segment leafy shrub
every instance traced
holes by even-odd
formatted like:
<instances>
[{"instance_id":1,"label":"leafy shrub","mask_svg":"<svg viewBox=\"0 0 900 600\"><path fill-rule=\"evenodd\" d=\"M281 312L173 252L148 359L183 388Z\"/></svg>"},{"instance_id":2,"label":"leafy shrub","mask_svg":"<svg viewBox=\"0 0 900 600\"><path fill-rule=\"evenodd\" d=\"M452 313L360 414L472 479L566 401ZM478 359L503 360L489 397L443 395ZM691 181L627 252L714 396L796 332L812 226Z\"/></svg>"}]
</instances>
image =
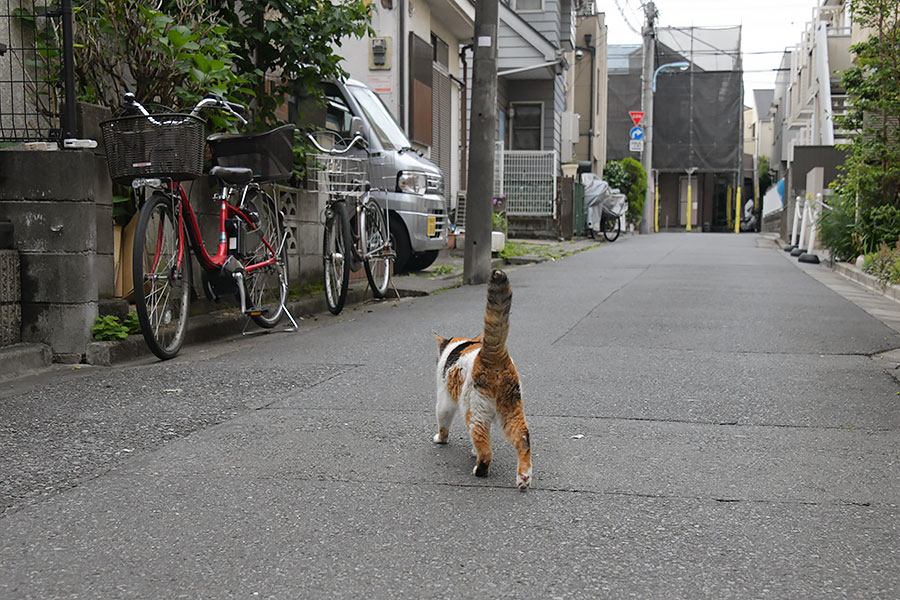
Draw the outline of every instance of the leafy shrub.
<instances>
[{"instance_id":1,"label":"leafy shrub","mask_svg":"<svg viewBox=\"0 0 900 600\"><path fill-rule=\"evenodd\" d=\"M618 161L610 161L604 166L603 179L608 182L611 188L615 188L626 195L628 203L628 212L627 220L637 226L642 220L643 206L646 194L646 171L640 163L631 157Z\"/></svg>"},{"instance_id":2,"label":"leafy shrub","mask_svg":"<svg viewBox=\"0 0 900 600\"><path fill-rule=\"evenodd\" d=\"M125 319L124 318L123 324L126 328L129 335L141 334L141 330L139 321L137 313L129 313Z\"/></svg>"},{"instance_id":3,"label":"leafy shrub","mask_svg":"<svg viewBox=\"0 0 900 600\"><path fill-rule=\"evenodd\" d=\"M608 161L604 167L603 174L603 179L609 184L611 188L616 188L624 192L628 182L628 176L623 165L617 161Z\"/></svg>"},{"instance_id":4,"label":"leafy shrub","mask_svg":"<svg viewBox=\"0 0 900 600\"><path fill-rule=\"evenodd\" d=\"M642 165L635 159L628 157L621 161L624 169L628 177L628 184L627 191L623 190L626 194L628 202L628 220L632 223L636 225L641 223L643 212L643 207L647 190L646 171Z\"/></svg>"},{"instance_id":5,"label":"leafy shrub","mask_svg":"<svg viewBox=\"0 0 900 600\"><path fill-rule=\"evenodd\" d=\"M105 315L96 318L94 324L91 328L93 339L99 341L113 341L127 338L129 334L127 327L121 323L117 317L113 315Z\"/></svg>"},{"instance_id":6,"label":"leafy shrub","mask_svg":"<svg viewBox=\"0 0 900 600\"><path fill-rule=\"evenodd\" d=\"M900 208L893 205L879 205L873 207L861 209L859 221L854 232L854 245L859 254L877 251L882 244L894 243L900 235Z\"/></svg>"},{"instance_id":7,"label":"leafy shrub","mask_svg":"<svg viewBox=\"0 0 900 600\"><path fill-rule=\"evenodd\" d=\"M881 282L895 284L900 283L900 239L893 249L886 243L882 242L876 252L870 252L864 255L864 262L862 270L878 278Z\"/></svg>"},{"instance_id":8,"label":"leafy shrub","mask_svg":"<svg viewBox=\"0 0 900 600\"><path fill-rule=\"evenodd\" d=\"M834 259L840 261L850 260L859 255L853 244L853 236L855 229L855 206L838 198L833 204L832 210L823 210L817 225L818 229L817 233L821 242L822 246L830 250Z\"/></svg>"}]
</instances>

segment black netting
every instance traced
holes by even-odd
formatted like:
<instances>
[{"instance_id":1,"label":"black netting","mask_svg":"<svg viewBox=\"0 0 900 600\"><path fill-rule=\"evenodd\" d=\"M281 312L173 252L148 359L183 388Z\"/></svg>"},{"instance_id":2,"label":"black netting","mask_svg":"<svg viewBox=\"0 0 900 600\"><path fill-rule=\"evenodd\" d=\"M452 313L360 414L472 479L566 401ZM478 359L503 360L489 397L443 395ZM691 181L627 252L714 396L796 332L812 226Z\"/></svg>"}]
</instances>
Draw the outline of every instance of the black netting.
<instances>
[{"instance_id":1,"label":"black netting","mask_svg":"<svg viewBox=\"0 0 900 600\"><path fill-rule=\"evenodd\" d=\"M740 167L739 158L741 149L742 73L738 71L724 72L701 72L689 71L684 73L662 73L658 76L655 103L653 154L653 167L660 170L683 170L694 167L701 171L718 171L735 170Z\"/></svg>"},{"instance_id":2,"label":"black netting","mask_svg":"<svg viewBox=\"0 0 900 600\"><path fill-rule=\"evenodd\" d=\"M607 123L608 127L607 142L607 152L609 160L619 160L629 156L640 161L640 153L633 153L629 151L629 131L634 126L628 111L641 111L641 88L640 65L635 77L634 73L620 74L609 74L608 87L608 106Z\"/></svg>"},{"instance_id":3,"label":"black netting","mask_svg":"<svg viewBox=\"0 0 900 600\"><path fill-rule=\"evenodd\" d=\"M701 172L737 171L741 168L743 91L740 52L740 27L727 28L660 28L654 67L682 61L692 63L688 70L666 69L658 72L654 97L653 168L662 171L683 171L692 167ZM628 111L641 110L641 48L637 46L614 46L610 48L607 159L614 160L630 157L640 160L640 153L629 151L629 132L633 126Z\"/></svg>"}]
</instances>

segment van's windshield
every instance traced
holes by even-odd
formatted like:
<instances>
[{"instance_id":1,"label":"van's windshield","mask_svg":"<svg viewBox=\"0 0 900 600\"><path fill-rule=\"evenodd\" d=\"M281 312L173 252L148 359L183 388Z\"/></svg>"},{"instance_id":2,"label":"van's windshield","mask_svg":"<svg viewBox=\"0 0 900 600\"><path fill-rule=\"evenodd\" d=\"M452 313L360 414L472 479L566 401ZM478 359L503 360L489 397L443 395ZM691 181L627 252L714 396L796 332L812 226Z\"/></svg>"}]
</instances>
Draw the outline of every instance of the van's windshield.
<instances>
[{"instance_id":1,"label":"van's windshield","mask_svg":"<svg viewBox=\"0 0 900 600\"><path fill-rule=\"evenodd\" d=\"M348 85L348 88L364 113L381 145L386 150L402 150L411 148L411 144L405 134L393 118L381 100L370 88Z\"/></svg>"}]
</instances>

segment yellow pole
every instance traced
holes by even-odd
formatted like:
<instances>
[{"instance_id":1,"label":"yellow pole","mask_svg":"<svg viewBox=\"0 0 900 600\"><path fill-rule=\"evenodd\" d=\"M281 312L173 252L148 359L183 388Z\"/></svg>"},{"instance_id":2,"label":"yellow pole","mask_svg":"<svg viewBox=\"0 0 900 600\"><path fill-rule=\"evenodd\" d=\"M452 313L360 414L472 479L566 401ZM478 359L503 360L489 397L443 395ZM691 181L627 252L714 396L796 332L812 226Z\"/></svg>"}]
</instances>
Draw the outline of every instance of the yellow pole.
<instances>
[{"instance_id":1,"label":"yellow pole","mask_svg":"<svg viewBox=\"0 0 900 600\"><path fill-rule=\"evenodd\" d=\"M654 232L659 232L659 199L658 184L655 188L655 202L654 225Z\"/></svg>"},{"instance_id":2,"label":"yellow pole","mask_svg":"<svg viewBox=\"0 0 900 600\"><path fill-rule=\"evenodd\" d=\"M736 215L734 229L734 233L740 233L740 228L741 213L740 209L741 205L741 187L739 186L736 193L735 214Z\"/></svg>"},{"instance_id":3,"label":"yellow pole","mask_svg":"<svg viewBox=\"0 0 900 600\"><path fill-rule=\"evenodd\" d=\"M688 180L688 194L686 212L687 218L686 231L691 231L691 227L692 201L692 177L693 176L689 175Z\"/></svg>"},{"instance_id":4,"label":"yellow pole","mask_svg":"<svg viewBox=\"0 0 900 600\"><path fill-rule=\"evenodd\" d=\"M727 189L726 208L726 219L727 227L732 227L732 210L733 188L729 185Z\"/></svg>"}]
</instances>

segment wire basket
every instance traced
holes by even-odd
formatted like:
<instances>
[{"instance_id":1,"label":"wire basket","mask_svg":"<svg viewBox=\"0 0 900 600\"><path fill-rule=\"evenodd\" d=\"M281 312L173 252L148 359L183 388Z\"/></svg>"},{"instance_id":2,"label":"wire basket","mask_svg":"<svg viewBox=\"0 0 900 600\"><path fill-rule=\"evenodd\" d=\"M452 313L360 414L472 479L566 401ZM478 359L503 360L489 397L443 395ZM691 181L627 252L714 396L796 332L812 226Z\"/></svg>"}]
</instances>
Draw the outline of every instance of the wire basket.
<instances>
[{"instance_id":1,"label":"wire basket","mask_svg":"<svg viewBox=\"0 0 900 600\"><path fill-rule=\"evenodd\" d=\"M289 124L268 131L250 134L212 134L207 140L216 166L250 168L253 172L253 180L260 182L276 181L290 178L293 170L293 147L295 126Z\"/></svg>"},{"instance_id":2,"label":"wire basket","mask_svg":"<svg viewBox=\"0 0 900 600\"><path fill-rule=\"evenodd\" d=\"M111 178L118 183L128 185L136 178L166 178L178 181L193 179L202 174L203 170L205 123L203 119L190 115L174 113L162 113L146 116L142 115L123 117L105 121L100 124Z\"/></svg>"},{"instance_id":3,"label":"wire basket","mask_svg":"<svg viewBox=\"0 0 900 600\"><path fill-rule=\"evenodd\" d=\"M312 155L307 170L309 189L327 194L329 200L335 200L350 197L359 197L366 191L368 184L366 169L367 159L347 156L335 156L327 154Z\"/></svg>"}]
</instances>

